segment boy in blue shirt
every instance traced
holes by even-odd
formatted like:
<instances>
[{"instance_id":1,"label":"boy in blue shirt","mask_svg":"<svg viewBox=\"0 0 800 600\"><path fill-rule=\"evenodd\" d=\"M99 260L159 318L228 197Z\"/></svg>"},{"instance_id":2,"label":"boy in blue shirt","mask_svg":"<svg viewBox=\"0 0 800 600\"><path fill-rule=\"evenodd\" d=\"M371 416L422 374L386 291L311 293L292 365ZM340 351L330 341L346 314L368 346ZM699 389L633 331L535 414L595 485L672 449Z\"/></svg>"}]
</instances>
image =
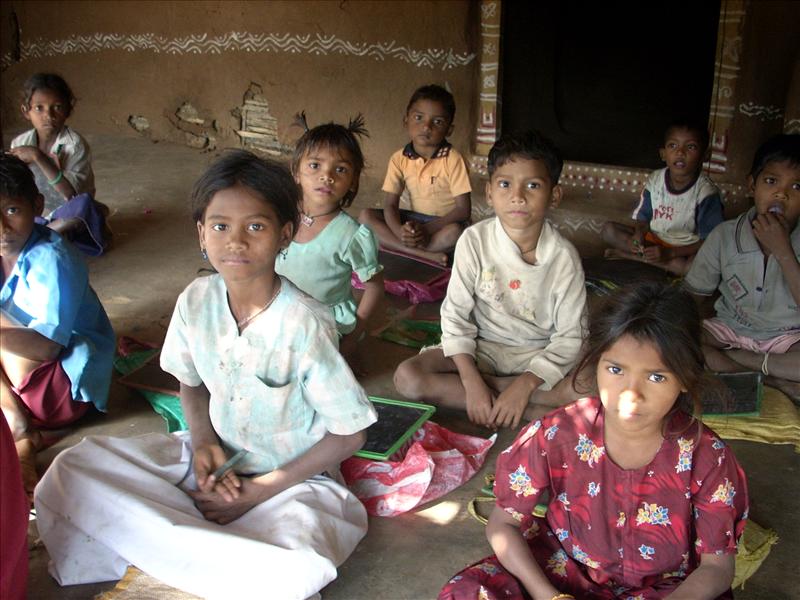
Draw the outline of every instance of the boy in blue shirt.
<instances>
[{"instance_id":1,"label":"boy in blue shirt","mask_svg":"<svg viewBox=\"0 0 800 600\"><path fill-rule=\"evenodd\" d=\"M2 277L0 292L0 405L13 434L20 462L25 489L30 496L37 481L35 454L42 441L38 428L58 428L73 422L85 413L92 403L100 411L105 410L110 382L115 340L109 320L95 293L89 285L87 268L77 251L58 234L33 220L43 211L43 199L26 164L15 156L4 153L0 159L0 262Z\"/></svg>"}]
</instances>

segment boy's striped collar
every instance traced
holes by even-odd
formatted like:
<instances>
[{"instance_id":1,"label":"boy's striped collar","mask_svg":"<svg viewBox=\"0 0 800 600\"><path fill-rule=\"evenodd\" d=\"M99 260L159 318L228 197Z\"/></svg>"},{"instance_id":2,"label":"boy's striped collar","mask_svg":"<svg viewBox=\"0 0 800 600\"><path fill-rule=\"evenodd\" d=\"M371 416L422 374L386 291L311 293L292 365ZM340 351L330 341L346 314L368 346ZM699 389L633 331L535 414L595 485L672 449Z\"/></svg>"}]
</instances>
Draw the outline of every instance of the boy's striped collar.
<instances>
[{"instance_id":1,"label":"boy's striped collar","mask_svg":"<svg viewBox=\"0 0 800 600\"><path fill-rule=\"evenodd\" d=\"M437 150L431 157L431 159L444 158L448 156L452 145L446 140L444 140ZM410 142L403 148L403 155L411 159L423 158L414 149L412 141Z\"/></svg>"}]
</instances>

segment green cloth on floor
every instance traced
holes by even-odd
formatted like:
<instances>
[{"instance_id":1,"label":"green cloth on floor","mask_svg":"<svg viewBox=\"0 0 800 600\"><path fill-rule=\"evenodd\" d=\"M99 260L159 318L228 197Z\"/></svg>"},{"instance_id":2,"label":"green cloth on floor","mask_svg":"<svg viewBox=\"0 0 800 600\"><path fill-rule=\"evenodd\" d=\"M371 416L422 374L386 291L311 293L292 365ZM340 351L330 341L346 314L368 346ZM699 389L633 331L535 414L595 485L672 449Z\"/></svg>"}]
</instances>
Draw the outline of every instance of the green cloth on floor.
<instances>
[{"instance_id":1,"label":"green cloth on floor","mask_svg":"<svg viewBox=\"0 0 800 600\"><path fill-rule=\"evenodd\" d=\"M751 520L748 520L742 537L739 543L735 563L735 574L731 588L744 587L745 582L758 570L769 554L772 546L779 540L775 531L763 528Z\"/></svg>"},{"instance_id":2,"label":"green cloth on floor","mask_svg":"<svg viewBox=\"0 0 800 600\"><path fill-rule=\"evenodd\" d=\"M402 345L414 348L422 348L426 346L432 346L440 344L441 334L441 325L439 321L421 320L403 319L398 322L394 323L382 331L378 336L382 339Z\"/></svg>"},{"instance_id":3,"label":"green cloth on floor","mask_svg":"<svg viewBox=\"0 0 800 600\"><path fill-rule=\"evenodd\" d=\"M151 405L154 410L166 420L168 432L188 430L188 424L185 419L182 410L179 397L173 395L140 389L135 390L143 396ZM142 366L150 359L159 352L159 349L150 349L131 353L125 357L117 355L114 361L114 368L122 375L126 375Z\"/></svg>"}]
</instances>

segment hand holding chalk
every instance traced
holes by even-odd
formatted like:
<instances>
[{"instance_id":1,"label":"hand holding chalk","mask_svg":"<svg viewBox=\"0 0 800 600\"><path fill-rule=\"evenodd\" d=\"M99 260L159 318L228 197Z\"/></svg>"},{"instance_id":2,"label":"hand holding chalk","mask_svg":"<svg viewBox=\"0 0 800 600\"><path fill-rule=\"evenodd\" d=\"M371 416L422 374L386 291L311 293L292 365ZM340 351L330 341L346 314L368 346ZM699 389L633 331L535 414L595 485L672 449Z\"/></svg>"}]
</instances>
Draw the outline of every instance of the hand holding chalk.
<instances>
[{"instance_id":1,"label":"hand holding chalk","mask_svg":"<svg viewBox=\"0 0 800 600\"><path fill-rule=\"evenodd\" d=\"M215 490L229 502L238 497L241 483L236 475L230 470L224 449L218 444L205 444L194 448L194 469L198 490L207 493ZM237 461L241 460L240 456Z\"/></svg>"}]
</instances>

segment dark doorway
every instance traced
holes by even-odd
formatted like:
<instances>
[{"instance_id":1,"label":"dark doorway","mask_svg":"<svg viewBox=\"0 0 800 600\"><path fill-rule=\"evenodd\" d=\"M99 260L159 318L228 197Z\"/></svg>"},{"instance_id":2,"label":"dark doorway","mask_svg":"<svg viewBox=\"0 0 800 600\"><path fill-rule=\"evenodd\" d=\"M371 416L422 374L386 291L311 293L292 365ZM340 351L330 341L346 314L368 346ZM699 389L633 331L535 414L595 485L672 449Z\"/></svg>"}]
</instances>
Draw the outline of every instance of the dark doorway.
<instances>
[{"instance_id":1,"label":"dark doorway","mask_svg":"<svg viewBox=\"0 0 800 600\"><path fill-rule=\"evenodd\" d=\"M502 131L517 131L535 127L553 139L568 160L652 168L659 167L658 151L666 124L677 116L707 123L713 82L720 0L696 2L580 2L573 0L557 2L503 2L502 49Z\"/></svg>"}]
</instances>

